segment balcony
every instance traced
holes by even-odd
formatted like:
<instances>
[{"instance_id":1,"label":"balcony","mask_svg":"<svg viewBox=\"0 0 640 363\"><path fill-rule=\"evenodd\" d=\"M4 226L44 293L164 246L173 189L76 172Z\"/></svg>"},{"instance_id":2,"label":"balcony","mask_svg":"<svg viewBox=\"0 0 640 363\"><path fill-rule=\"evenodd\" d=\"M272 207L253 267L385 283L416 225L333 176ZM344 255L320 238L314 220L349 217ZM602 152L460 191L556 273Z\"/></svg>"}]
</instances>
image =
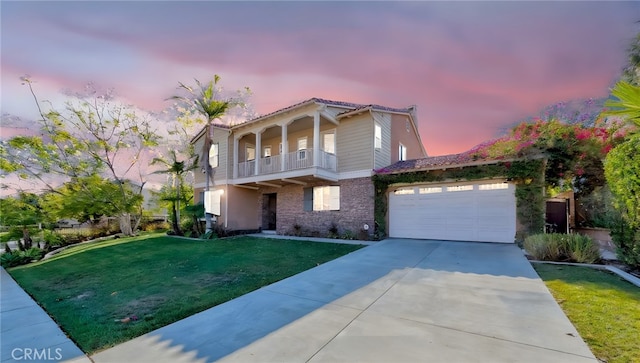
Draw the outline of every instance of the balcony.
<instances>
[{"instance_id":1,"label":"balcony","mask_svg":"<svg viewBox=\"0 0 640 363\"><path fill-rule=\"evenodd\" d=\"M258 169L256 169L256 160L241 162L237 164L237 179L250 178L254 181L292 177L314 174L313 171L318 170L333 173L337 173L337 159L335 154L319 150L318 165L314 165L314 149L305 149L292 152L282 155L277 155L269 157L264 157L258 160L259 164ZM273 175L273 174L283 173L287 175ZM267 176L264 178L256 178L254 177Z\"/></svg>"}]
</instances>

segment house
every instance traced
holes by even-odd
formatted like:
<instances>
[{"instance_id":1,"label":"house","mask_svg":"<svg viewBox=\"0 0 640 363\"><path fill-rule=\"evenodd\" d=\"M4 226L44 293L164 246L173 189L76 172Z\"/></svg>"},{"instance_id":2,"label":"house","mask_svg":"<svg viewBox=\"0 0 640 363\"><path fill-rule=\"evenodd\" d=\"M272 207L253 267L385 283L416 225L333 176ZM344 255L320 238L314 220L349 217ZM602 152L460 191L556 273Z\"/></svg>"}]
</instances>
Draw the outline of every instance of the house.
<instances>
[{"instance_id":1,"label":"house","mask_svg":"<svg viewBox=\"0 0 640 363\"><path fill-rule=\"evenodd\" d=\"M304 233L323 236L332 231L339 233L373 233L375 223L374 219L375 199L372 177L374 169L379 169L399 161L427 157L426 153L418 132L415 107L395 108L371 104L367 105L313 98L236 125L230 126L213 124L209 160L213 170L208 192L205 199L206 173L197 173L194 184L196 203L204 201L208 210L217 216L216 223L227 230L272 230L280 234ZM205 140L205 128L191 140L197 150L202 150Z\"/></svg>"}]
</instances>

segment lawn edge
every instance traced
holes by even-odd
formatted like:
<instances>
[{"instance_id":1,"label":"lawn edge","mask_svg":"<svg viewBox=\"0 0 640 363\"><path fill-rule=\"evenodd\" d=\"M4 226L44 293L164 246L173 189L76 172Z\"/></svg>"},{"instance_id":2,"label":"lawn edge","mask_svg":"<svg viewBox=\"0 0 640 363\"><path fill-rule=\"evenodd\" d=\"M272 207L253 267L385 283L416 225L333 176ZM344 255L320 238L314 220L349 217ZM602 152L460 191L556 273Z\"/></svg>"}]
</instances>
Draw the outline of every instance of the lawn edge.
<instances>
[{"instance_id":1,"label":"lawn edge","mask_svg":"<svg viewBox=\"0 0 640 363\"><path fill-rule=\"evenodd\" d=\"M542 264L561 265L565 265L582 267L586 267L601 270L606 270L611 272L615 274L629 282L637 287L640 287L640 279L620 269L613 266L606 265L590 264L575 263L563 262L543 261L537 260L530 260L531 263Z\"/></svg>"}]
</instances>

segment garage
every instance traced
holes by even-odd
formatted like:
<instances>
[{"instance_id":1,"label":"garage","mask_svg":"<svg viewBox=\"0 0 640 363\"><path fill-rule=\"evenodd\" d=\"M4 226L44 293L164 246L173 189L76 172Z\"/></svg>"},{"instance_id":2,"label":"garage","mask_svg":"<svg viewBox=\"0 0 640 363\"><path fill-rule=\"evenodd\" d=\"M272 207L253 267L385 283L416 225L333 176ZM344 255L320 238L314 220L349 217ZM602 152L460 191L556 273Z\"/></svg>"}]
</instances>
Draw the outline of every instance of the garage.
<instances>
[{"instance_id":1,"label":"garage","mask_svg":"<svg viewBox=\"0 0 640 363\"><path fill-rule=\"evenodd\" d=\"M482 181L470 183L413 185L401 187L391 190L389 194L389 237L466 241L514 243L516 228L516 201L514 184L501 181Z\"/></svg>"}]
</instances>

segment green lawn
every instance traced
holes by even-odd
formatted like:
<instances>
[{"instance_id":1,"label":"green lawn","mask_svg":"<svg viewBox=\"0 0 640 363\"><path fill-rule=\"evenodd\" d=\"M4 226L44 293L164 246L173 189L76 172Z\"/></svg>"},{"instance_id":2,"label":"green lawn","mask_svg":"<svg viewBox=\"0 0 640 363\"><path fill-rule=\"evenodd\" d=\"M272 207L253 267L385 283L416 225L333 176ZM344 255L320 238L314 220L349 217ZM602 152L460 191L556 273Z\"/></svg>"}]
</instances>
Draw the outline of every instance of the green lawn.
<instances>
[{"instance_id":1,"label":"green lawn","mask_svg":"<svg viewBox=\"0 0 640 363\"><path fill-rule=\"evenodd\" d=\"M189 240L160 235L114 240L79 246L67 250L51 259L34 264L13 268L8 271L27 292L33 296L84 351L90 353L106 348L166 325L264 286L356 250L362 246L340 244L242 237L205 241ZM120 320L134 315L138 319L124 323Z\"/></svg>"},{"instance_id":2,"label":"green lawn","mask_svg":"<svg viewBox=\"0 0 640 363\"><path fill-rule=\"evenodd\" d=\"M566 266L543 264L534 264L534 267L577 330L589 346L596 357L605 362L640 362L640 289L615 275L607 272L584 267Z\"/></svg>"}]
</instances>

